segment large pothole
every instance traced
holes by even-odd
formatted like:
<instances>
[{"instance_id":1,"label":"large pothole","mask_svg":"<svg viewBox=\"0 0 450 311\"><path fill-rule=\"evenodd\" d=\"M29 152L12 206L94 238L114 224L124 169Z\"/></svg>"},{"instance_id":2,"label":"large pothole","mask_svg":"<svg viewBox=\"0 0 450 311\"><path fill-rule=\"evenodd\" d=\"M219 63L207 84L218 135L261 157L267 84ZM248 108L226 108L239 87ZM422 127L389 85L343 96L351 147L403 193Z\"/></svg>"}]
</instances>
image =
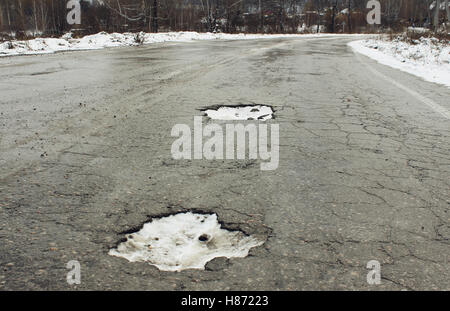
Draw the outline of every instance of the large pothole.
<instances>
[{"instance_id":1,"label":"large pothole","mask_svg":"<svg viewBox=\"0 0 450 311\"><path fill-rule=\"evenodd\" d=\"M260 105L253 105L249 106L218 106L218 107L202 109L204 111L205 115L212 119L217 120L268 120L273 118L273 111L272 107L268 106Z\"/></svg>"},{"instance_id":2,"label":"large pothole","mask_svg":"<svg viewBox=\"0 0 450 311\"><path fill-rule=\"evenodd\" d=\"M216 214L200 214L187 212L156 219L144 225L140 231L126 235L127 240L119 244L117 248L111 249L108 254L124 258L132 262L147 262L164 271L179 271L187 269L204 269L206 263L217 257L246 257L251 248L262 245L265 241L246 235L240 231L231 231L221 228Z\"/></svg>"}]
</instances>

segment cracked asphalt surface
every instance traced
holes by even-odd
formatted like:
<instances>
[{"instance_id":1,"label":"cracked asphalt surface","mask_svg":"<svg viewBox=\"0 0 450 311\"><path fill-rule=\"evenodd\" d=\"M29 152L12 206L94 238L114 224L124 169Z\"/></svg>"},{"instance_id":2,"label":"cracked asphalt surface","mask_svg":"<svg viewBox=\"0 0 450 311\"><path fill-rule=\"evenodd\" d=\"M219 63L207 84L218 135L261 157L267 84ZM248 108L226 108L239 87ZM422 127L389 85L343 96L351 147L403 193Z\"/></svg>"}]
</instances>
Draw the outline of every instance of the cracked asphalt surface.
<instances>
[{"instance_id":1,"label":"cracked asphalt surface","mask_svg":"<svg viewBox=\"0 0 450 311\"><path fill-rule=\"evenodd\" d=\"M381 65L365 57L356 57L346 43L356 38L342 37L154 44L143 46L0 59L0 290L112 290L450 290L449 246L450 122L415 98L389 83L369 73L366 64L450 110L450 89ZM252 249L247 258L210 261L205 271L162 272L147 263L134 263L106 254L129 232L135 231L152 218L188 210L216 213L225 227L267 238L265 245ZM258 161L240 161L172 160L170 150L174 138L170 136L172 127L178 123L193 125L193 116L203 114L199 109L207 105L268 104L276 109L275 119L267 122L280 124L280 162L277 171L261 171ZM81 265L81 285L68 285L66 262L77 259ZM381 285L368 285L366 263L377 259L381 264Z\"/></svg>"}]
</instances>

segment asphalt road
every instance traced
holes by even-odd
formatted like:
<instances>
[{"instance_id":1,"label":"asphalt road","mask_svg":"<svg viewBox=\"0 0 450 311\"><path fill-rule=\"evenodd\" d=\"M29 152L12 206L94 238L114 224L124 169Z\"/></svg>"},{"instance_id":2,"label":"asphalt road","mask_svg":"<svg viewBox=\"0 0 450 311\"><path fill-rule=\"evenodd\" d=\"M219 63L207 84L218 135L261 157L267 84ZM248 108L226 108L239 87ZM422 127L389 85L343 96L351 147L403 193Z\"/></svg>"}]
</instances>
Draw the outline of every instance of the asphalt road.
<instances>
[{"instance_id":1,"label":"asphalt road","mask_svg":"<svg viewBox=\"0 0 450 311\"><path fill-rule=\"evenodd\" d=\"M350 37L175 43L0 59L0 290L94 289L163 290L341 290L350 289L373 290L450 290L450 214L450 120L425 103L424 98L450 111L450 90L443 86L425 82L416 77L381 65L363 56L356 56L346 45ZM125 232L135 231L152 218L188 210L217 213L224 226L268 239L264 245L253 249L247 258L213 261L202 271L163 272L146 263L134 263L108 255L108 250L122 240ZM170 151L174 138L169 135L175 123L193 125L193 116L203 114L198 109L211 105L234 105L238 104L263 104L275 107L275 119L267 122L280 125L280 161L277 171L260 171L259 161L239 160L173 160ZM68 285L66 262L77 259L81 265L81 285ZM381 262L381 285L369 285L366 279L370 259Z\"/></svg>"}]
</instances>

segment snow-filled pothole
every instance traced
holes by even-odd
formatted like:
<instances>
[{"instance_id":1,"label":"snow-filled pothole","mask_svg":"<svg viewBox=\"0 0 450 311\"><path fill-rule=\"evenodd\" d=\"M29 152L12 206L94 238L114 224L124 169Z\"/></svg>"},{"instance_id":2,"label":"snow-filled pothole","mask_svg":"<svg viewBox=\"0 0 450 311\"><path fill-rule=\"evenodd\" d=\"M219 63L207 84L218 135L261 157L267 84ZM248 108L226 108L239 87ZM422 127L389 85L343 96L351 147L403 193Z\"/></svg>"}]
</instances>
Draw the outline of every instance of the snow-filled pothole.
<instances>
[{"instance_id":1,"label":"snow-filled pothole","mask_svg":"<svg viewBox=\"0 0 450 311\"><path fill-rule=\"evenodd\" d=\"M187 269L204 269L206 263L217 257L246 257L251 248L262 245L265 241L246 235L240 231L230 231L222 228L218 222L216 214L200 214L187 212L156 219L144 225L140 231L127 235L127 240L119 244L117 248L111 249L108 254L125 258L132 262L147 262L164 271L179 271Z\"/></svg>"},{"instance_id":2,"label":"snow-filled pothole","mask_svg":"<svg viewBox=\"0 0 450 311\"><path fill-rule=\"evenodd\" d=\"M222 106L215 109L208 109L204 110L205 113L209 118L217 120L265 120L272 119L274 111L271 107L262 105L255 105L253 106Z\"/></svg>"}]
</instances>

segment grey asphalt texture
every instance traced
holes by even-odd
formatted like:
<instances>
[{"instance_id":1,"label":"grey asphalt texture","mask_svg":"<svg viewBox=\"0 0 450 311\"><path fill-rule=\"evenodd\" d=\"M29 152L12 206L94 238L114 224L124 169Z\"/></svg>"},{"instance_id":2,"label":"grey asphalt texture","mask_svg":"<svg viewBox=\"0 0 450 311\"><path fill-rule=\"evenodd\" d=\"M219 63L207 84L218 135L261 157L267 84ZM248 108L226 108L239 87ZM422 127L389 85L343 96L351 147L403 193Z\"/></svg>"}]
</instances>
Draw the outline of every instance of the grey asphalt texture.
<instances>
[{"instance_id":1,"label":"grey asphalt texture","mask_svg":"<svg viewBox=\"0 0 450 311\"><path fill-rule=\"evenodd\" d=\"M450 89L379 64L363 56L357 57L346 44L355 37L337 37L174 43L30 56L0 58L0 290L446 290L450 290L449 244L450 232L450 121L395 85L372 74L367 65L450 110ZM265 238L265 244L251 250L247 258L212 260L205 269L165 273L146 263L133 263L107 254L109 250L123 240L125 233L136 231L153 218L186 211L215 212L224 227ZM193 118L206 105L270 105L276 110L274 119L266 122L280 125L280 162L277 171L260 171L259 160L173 160L171 154L171 129L176 124L193 125ZM81 265L81 285L68 285L66 262L77 259ZM369 285L366 279L370 259L381 262L381 285Z\"/></svg>"}]
</instances>

